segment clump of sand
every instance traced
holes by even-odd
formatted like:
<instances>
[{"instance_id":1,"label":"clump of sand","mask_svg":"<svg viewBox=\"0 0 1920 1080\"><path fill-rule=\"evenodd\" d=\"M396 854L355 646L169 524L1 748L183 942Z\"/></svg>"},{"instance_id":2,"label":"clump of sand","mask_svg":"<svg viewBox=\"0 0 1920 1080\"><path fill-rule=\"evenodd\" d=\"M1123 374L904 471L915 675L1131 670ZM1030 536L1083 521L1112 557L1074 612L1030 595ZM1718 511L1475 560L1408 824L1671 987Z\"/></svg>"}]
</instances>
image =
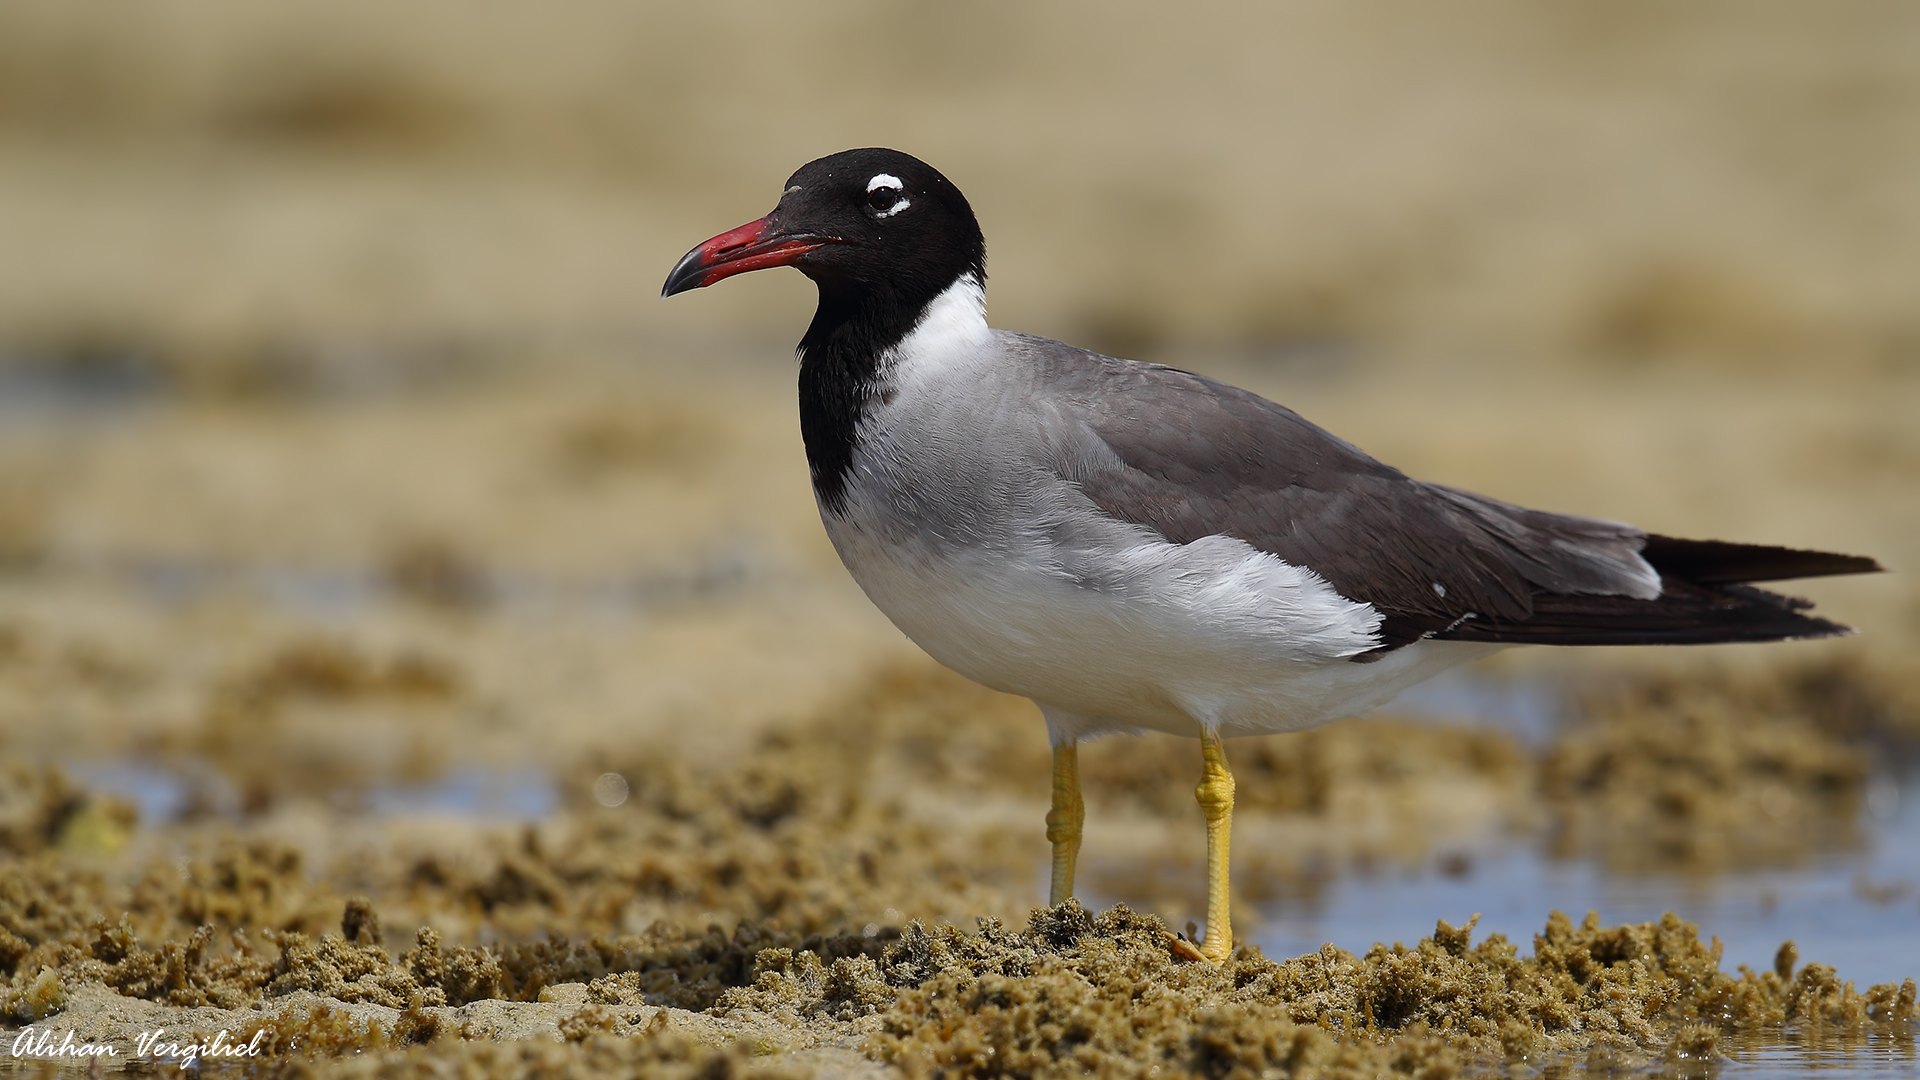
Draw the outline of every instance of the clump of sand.
<instances>
[{"instance_id":1,"label":"clump of sand","mask_svg":"<svg viewBox=\"0 0 1920 1080\"><path fill-rule=\"evenodd\" d=\"M1467 1058L1533 1060L1599 1044L1635 1053L1686 1043L1696 1052L1718 1032L1788 1022L1852 1025L1915 1017L1914 981L1859 992L1822 965L1760 973L1719 971L1719 946L1700 942L1695 927L1669 915L1662 922L1604 928L1593 914L1578 926L1556 912L1526 958L1500 934L1471 945L1471 924L1457 929L1444 922L1414 947L1377 945L1361 957L1327 945L1318 953L1276 963L1247 948L1221 967L1182 961L1172 952L1164 923L1119 907L1095 916L1071 902L1033 915L1021 934L987 922L978 936L913 924L882 956L822 961L782 950L761 954L753 987L728 993L715 1011L752 1011L844 1021L867 1015L881 1018L869 1049L912 1075L1018 1076L1252 1075L1354 1070L1444 1076Z\"/></svg>"},{"instance_id":2,"label":"clump of sand","mask_svg":"<svg viewBox=\"0 0 1920 1080\"><path fill-rule=\"evenodd\" d=\"M377 1075L400 1078L471 1066L504 1075L572 1075L596 1068L658 1066L675 1075L732 1076L754 1050L786 1054L779 1061L796 1074L846 1070L849 1049L910 1076L1061 1077L1400 1075L1434 1078L1504 1061L1536 1065L1598 1051L1617 1064L1657 1058L1710 1060L1723 1036L1786 1024L1852 1033L1920 1017L1913 980L1858 990L1820 963L1800 966L1789 944L1769 972L1721 972L1718 948L1671 914L1659 922L1603 928L1592 914L1579 926L1557 912L1533 941L1531 957L1497 933L1474 945L1471 926L1439 925L1413 947L1377 945L1361 957L1336 948L1276 962L1247 947L1221 966L1182 960L1163 922L1118 906L1096 916L1073 901L1034 913L1019 933L984 919L978 934L913 921L899 934L800 936L753 926L691 939L663 933L629 939L444 950L425 928L407 952L390 954L369 904L348 903L337 936L271 935L282 955L269 963L247 949L225 959L208 958L209 926L181 946L148 950L114 927L56 970L47 1011L68 1007L58 988L97 981L131 997L229 1008L182 1018L203 1028L264 1029L264 1045L310 1076ZM497 997L544 1003L534 1025L507 1030L456 1007ZM98 994L84 1000L79 1025L99 1031ZM808 1059L802 1051L838 1048L840 1058ZM702 1025L698 1040L676 1033L672 1024ZM499 1042L547 1034L522 1046Z\"/></svg>"},{"instance_id":3,"label":"clump of sand","mask_svg":"<svg viewBox=\"0 0 1920 1080\"><path fill-rule=\"evenodd\" d=\"M1615 871L1710 874L1738 867L1793 863L1821 851L1858 847L1864 840L1859 825L1864 794L1877 762L1911 756L1920 743L1920 715L1900 682L1847 660L1735 678L1710 669L1685 676L1647 676L1586 690L1578 721L1562 731L1537 762L1537 783L1552 827L1550 840L1558 854L1595 856Z\"/></svg>"},{"instance_id":4,"label":"clump of sand","mask_svg":"<svg viewBox=\"0 0 1920 1080\"><path fill-rule=\"evenodd\" d=\"M752 1049L738 1044L715 1045L694 1039L672 1027L665 1012L655 1014L656 1021L628 1037L609 1037L594 1013L584 1010L558 1025L563 1040L535 1039L503 1042L445 1039L385 1054L368 1053L350 1057L302 1060L286 1075L317 1080L404 1080L452 1075L483 1076L501 1080L595 1080L609 1076L644 1076L661 1080L726 1080L748 1074L766 1080L784 1080L815 1075L821 1071L814 1063L756 1060Z\"/></svg>"},{"instance_id":5,"label":"clump of sand","mask_svg":"<svg viewBox=\"0 0 1920 1080\"><path fill-rule=\"evenodd\" d=\"M113 851L119 848L137 823L137 811L125 800L90 793L72 782L62 770L15 761L0 767L0 858L35 854L53 847L85 851Z\"/></svg>"}]
</instances>

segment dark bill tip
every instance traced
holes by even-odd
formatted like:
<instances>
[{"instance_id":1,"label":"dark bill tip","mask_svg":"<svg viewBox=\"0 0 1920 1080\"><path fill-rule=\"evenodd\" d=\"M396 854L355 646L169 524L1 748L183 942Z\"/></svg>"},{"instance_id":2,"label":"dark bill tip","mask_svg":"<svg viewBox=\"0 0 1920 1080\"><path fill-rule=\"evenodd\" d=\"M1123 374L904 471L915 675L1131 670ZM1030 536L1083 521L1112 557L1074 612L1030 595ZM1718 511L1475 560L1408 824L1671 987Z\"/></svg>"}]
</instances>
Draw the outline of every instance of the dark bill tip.
<instances>
[{"instance_id":1,"label":"dark bill tip","mask_svg":"<svg viewBox=\"0 0 1920 1080\"><path fill-rule=\"evenodd\" d=\"M777 266L791 265L808 252L833 241L829 238L803 234L784 234L766 217L711 238L688 252L674 267L665 281L661 294L663 298L697 288L702 288L736 274Z\"/></svg>"},{"instance_id":2,"label":"dark bill tip","mask_svg":"<svg viewBox=\"0 0 1920 1080\"><path fill-rule=\"evenodd\" d=\"M692 249L677 262L665 280L661 294L662 299L703 286L708 283L701 278L708 264L703 260L703 246Z\"/></svg>"}]
</instances>

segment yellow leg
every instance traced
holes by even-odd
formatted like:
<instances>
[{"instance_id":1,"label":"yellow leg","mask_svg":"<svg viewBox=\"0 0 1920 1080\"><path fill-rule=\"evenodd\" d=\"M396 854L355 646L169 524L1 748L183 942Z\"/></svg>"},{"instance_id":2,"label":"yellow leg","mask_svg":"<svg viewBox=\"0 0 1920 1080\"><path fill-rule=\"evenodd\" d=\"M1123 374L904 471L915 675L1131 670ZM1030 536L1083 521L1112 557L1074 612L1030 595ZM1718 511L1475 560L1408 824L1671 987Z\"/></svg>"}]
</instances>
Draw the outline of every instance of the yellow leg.
<instances>
[{"instance_id":1,"label":"yellow leg","mask_svg":"<svg viewBox=\"0 0 1920 1080\"><path fill-rule=\"evenodd\" d=\"M1077 743L1069 741L1053 746L1053 779L1051 808L1047 816L1047 838L1052 845L1052 871L1049 905L1059 904L1072 897L1076 862L1081 843L1084 818L1084 806L1079 785L1077 761Z\"/></svg>"},{"instance_id":2,"label":"yellow leg","mask_svg":"<svg viewBox=\"0 0 1920 1080\"><path fill-rule=\"evenodd\" d=\"M1220 737L1213 732L1202 735L1203 779L1196 789L1196 796L1206 822L1208 838L1208 904L1205 940L1201 951L1207 960L1217 963L1230 958L1233 946L1230 917L1229 873L1230 826L1234 802L1235 782L1229 770Z\"/></svg>"}]
</instances>

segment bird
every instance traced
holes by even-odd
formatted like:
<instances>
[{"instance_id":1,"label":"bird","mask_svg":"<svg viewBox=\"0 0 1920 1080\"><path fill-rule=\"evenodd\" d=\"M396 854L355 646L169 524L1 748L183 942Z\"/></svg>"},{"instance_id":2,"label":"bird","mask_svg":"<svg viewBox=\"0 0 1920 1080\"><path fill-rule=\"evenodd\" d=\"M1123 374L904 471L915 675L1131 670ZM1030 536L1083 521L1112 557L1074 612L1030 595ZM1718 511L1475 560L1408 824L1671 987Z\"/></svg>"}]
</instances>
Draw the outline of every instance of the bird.
<instances>
[{"instance_id":1,"label":"bird","mask_svg":"<svg viewBox=\"0 0 1920 1080\"><path fill-rule=\"evenodd\" d=\"M797 348L799 423L820 518L847 571L881 612L938 662L986 686L1035 701L1053 746L1050 904L1071 898L1085 815L1076 746L1101 735L1159 731L1200 740L1198 801L1206 823L1208 896L1204 939L1173 944L1187 958L1219 963L1232 956L1228 864L1235 788L1223 738L1309 729L1377 707L1423 679L1513 645L1697 644L1823 638L1852 631L1754 583L1882 570L1872 558L1764 545L1667 537L1613 521L1533 510L1405 475L1273 401L1201 375L988 326L984 232L964 195L935 168L904 152L871 146L823 156L792 173L771 213L694 246L669 272L662 298L751 271L791 265L817 284L818 307Z\"/></svg>"}]
</instances>

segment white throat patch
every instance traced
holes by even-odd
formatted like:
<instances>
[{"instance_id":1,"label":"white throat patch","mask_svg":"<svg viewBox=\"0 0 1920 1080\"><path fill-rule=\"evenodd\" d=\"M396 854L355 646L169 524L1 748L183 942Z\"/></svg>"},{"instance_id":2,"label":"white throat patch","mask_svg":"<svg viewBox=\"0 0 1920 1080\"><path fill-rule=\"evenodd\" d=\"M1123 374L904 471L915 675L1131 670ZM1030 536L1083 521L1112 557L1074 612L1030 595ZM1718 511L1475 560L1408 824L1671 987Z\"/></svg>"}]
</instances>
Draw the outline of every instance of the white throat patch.
<instances>
[{"instance_id":1,"label":"white throat patch","mask_svg":"<svg viewBox=\"0 0 1920 1080\"><path fill-rule=\"evenodd\" d=\"M928 304L914 327L889 353L894 362L908 362L948 354L956 350L984 347L992 341L992 333L985 316L984 289L977 277L970 272L963 275Z\"/></svg>"}]
</instances>

